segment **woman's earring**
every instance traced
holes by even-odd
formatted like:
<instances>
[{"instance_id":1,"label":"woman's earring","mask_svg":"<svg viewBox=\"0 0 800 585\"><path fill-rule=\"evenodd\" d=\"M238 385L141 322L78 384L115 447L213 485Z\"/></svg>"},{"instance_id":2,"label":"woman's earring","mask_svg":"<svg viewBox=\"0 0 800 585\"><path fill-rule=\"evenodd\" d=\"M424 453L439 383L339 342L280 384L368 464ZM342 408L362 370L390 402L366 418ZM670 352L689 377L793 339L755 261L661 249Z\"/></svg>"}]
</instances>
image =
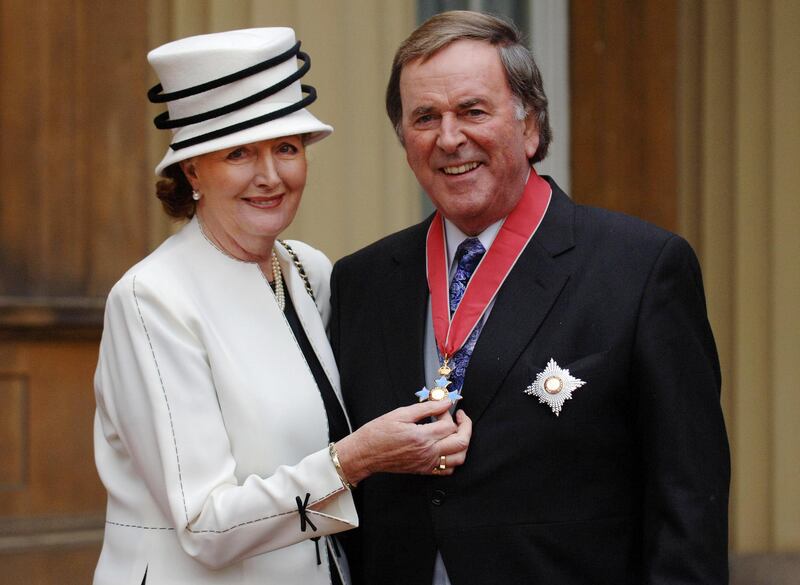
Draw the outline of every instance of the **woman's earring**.
<instances>
[{"instance_id":1,"label":"woman's earring","mask_svg":"<svg viewBox=\"0 0 800 585\"><path fill-rule=\"evenodd\" d=\"M198 201L200 200L202 195L199 191L195 190L193 190L192 193L192 198L194 201Z\"/></svg>"}]
</instances>

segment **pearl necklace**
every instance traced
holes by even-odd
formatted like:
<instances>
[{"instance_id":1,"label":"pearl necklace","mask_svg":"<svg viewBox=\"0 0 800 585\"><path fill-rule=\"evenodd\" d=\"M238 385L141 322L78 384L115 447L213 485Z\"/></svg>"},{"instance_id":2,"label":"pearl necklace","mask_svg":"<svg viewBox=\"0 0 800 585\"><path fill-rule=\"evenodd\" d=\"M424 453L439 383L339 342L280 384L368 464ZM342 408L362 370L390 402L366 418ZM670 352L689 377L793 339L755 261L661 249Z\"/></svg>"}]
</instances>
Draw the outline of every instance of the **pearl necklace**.
<instances>
[{"instance_id":1,"label":"pearl necklace","mask_svg":"<svg viewBox=\"0 0 800 585\"><path fill-rule=\"evenodd\" d=\"M285 296L284 287L281 268L275 251L273 250L271 254L272 272L273 276L274 290L277 303L281 311L285 311Z\"/></svg>"}]
</instances>

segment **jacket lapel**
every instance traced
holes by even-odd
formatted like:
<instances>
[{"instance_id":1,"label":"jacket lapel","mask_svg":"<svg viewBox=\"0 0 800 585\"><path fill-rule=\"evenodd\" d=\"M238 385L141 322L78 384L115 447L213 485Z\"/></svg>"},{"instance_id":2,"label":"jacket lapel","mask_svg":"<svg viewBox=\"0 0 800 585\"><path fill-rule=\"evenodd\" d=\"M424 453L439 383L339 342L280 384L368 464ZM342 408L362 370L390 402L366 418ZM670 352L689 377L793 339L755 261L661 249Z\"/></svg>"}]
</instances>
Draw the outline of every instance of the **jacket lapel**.
<instances>
[{"instance_id":1,"label":"jacket lapel","mask_svg":"<svg viewBox=\"0 0 800 585\"><path fill-rule=\"evenodd\" d=\"M514 364L535 336L538 329L569 278L569 274L556 257L574 247L574 205L552 181L553 192L552 199L541 226L521 256L499 292L494 305L480 335L466 372L464 384L464 399L460 406L475 421L480 417Z\"/></svg>"},{"instance_id":2,"label":"jacket lapel","mask_svg":"<svg viewBox=\"0 0 800 585\"><path fill-rule=\"evenodd\" d=\"M397 405L408 405L415 400L414 394L424 383L424 331L428 297L426 274L425 238L431 217L410 229L408 235L393 252L388 274L380 291L383 307L380 312L381 324L380 328L386 357L386 375L395 393Z\"/></svg>"},{"instance_id":3,"label":"jacket lapel","mask_svg":"<svg viewBox=\"0 0 800 585\"><path fill-rule=\"evenodd\" d=\"M305 284L288 253L283 246L277 245L275 248L280 262L286 288L291 297L295 310L310 343L347 417L341 393L339 373L318 308L305 288Z\"/></svg>"}]
</instances>

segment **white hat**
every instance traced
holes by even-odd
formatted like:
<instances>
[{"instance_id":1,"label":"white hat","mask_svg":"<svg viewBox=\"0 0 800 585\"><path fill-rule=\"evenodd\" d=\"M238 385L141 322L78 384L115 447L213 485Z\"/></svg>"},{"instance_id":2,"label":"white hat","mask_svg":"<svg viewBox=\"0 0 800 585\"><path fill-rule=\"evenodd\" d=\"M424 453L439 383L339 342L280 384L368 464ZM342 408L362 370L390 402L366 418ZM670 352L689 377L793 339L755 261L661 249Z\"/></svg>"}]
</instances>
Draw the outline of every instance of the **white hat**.
<instances>
[{"instance_id":1,"label":"white hat","mask_svg":"<svg viewBox=\"0 0 800 585\"><path fill-rule=\"evenodd\" d=\"M300 84L299 80L310 68L310 58L300 50L292 28L255 28L189 37L165 44L149 52L148 60L162 82L149 90L148 97L154 103L167 103L168 110L154 119L157 128L173 130L173 140L166 154L154 171L160 176L166 167L194 156L240 145L289 135L306 134L306 145L317 141L332 133L332 127L321 122L304 108L317 98L313 87ZM304 64L297 68L298 57Z\"/></svg>"}]
</instances>

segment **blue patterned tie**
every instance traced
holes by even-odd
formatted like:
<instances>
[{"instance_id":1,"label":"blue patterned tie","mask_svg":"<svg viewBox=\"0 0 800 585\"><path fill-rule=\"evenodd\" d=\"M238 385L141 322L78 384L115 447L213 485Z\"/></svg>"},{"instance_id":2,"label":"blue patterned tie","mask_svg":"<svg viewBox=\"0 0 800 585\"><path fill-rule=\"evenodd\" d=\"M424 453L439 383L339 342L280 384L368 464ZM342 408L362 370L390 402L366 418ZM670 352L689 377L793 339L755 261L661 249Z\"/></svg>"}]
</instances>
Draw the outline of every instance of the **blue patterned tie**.
<instances>
[{"instance_id":1,"label":"blue patterned tie","mask_svg":"<svg viewBox=\"0 0 800 585\"><path fill-rule=\"evenodd\" d=\"M449 290L449 304L451 315L457 308L463 296L469 280L484 254L485 249L478 238L472 237L466 239L458 246L455 257L457 261L457 266ZM482 326L480 322L472 331L462 348L456 352L452 359L451 366L453 370L449 378L452 383L449 389L459 391L462 387L466 369Z\"/></svg>"}]
</instances>

